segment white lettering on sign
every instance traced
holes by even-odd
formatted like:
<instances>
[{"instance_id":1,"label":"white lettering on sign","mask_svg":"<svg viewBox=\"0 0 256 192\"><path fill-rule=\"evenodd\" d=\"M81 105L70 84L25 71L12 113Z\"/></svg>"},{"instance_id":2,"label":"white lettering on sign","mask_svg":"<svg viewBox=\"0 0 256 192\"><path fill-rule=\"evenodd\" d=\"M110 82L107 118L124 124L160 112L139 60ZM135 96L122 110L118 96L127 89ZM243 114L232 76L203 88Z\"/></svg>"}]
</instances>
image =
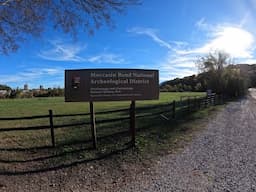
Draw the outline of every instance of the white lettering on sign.
<instances>
[{"instance_id":1,"label":"white lettering on sign","mask_svg":"<svg viewBox=\"0 0 256 192\"><path fill-rule=\"evenodd\" d=\"M65 85L65 97L66 101L107 101L130 100L138 100L159 99L159 75L158 70L152 70L130 69L83 69L81 70L66 70ZM71 80L73 77L81 77L79 83L74 83L78 81ZM73 83L69 83L72 81Z\"/></svg>"}]
</instances>

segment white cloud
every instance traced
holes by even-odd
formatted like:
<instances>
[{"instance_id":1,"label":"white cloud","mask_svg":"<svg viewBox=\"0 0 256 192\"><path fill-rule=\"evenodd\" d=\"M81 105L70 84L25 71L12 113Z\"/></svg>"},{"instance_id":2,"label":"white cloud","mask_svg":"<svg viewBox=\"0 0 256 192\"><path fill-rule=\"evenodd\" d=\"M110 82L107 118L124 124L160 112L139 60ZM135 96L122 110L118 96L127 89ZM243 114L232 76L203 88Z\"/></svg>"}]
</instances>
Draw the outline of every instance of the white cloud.
<instances>
[{"instance_id":1,"label":"white cloud","mask_svg":"<svg viewBox=\"0 0 256 192\"><path fill-rule=\"evenodd\" d=\"M253 35L247 31L241 28L237 27L226 27L222 26L224 27L218 27L216 31L212 32L211 33L212 39L211 39L202 46L200 47L189 50L180 50L176 52L179 54L205 54L218 50L224 51L231 55L231 57L236 58L252 58L253 56L253 50L254 42L255 40Z\"/></svg>"},{"instance_id":2,"label":"white cloud","mask_svg":"<svg viewBox=\"0 0 256 192\"><path fill-rule=\"evenodd\" d=\"M101 54L87 58L86 60L89 62L94 63L107 63L116 64L125 63L125 59L120 56L120 55L109 53L103 53Z\"/></svg>"},{"instance_id":3,"label":"white cloud","mask_svg":"<svg viewBox=\"0 0 256 192\"><path fill-rule=\"evenodd\" d=\"M189 76L195 74L195 70L189 69L184 69L173 67L166 65L167 66L162 66L160 70L160 82L166 81L172 79L177 78L181 78L187 76Z\"/></svg>"},{"instance_id":4,"label":"white cloud","mask_svg":"<svg viewBox=\"0 0 256 192\"><path fill-rule=\"evenodd\" d=\"M241 20L239 26L240 27L242 27L246 25L250 19L251 17L251 13L249 12L247 12Z\"/></svg>"},{"instance_id":5,"label":"white cloud","mask_svg":"<svg viewBox=\"0 0 256 192\"><path fill-rule=\"evenodd\" d=\"M22 84L35 81L35 80L39 80L45 77L54 77L63 76L64 74L64 69L60 68L41 68L43 69L37 68L33 68L31 69L16 73L17 74L5 75L0 75L0 84L8 84L13 83Z\"/></svg>"},{"instance_id":6,"label":"white cloud","mask_svg":"<svg viewBox=\"0 0 256 192\"><path fill-rule=\"evenodd\" d=\"M197 68L195 64L199 56L203 56L211 52L220 51L224 51L228 53L231 57L240 63L256 63L255 52L256 48L254 44L255 44L255 39L254 35L242 27L247 21L249 16L247 13L242 19L239 25L219 24L215 26L207 23L205 18L201 18L200 20L195 23L195 25L200 32L199 34L202 39L201 42L197 42L197 44L202 46L197 46L193 45L186 42L172 41L168 42L159 37L156 33L156 29L148 28L138 28L138 27L128 30L128 32L143 35L149 36L154 42L158 43L159 46L167 48L167 52L166 57L161 60L154 66L159 68L161 76L160 77L160 81L162 81L173 78L178 77L183 77L189 75L195 74L198 72Z\"/></svg>"},{"instance_id":7,"label":"white cloud","mask_svg":"<svg viewBox=\"0 0 256 192\"><path fill-rule=\"evenodd\" d=\"M81 56L86 46L82 46L75 44L66 44L60 41L51 41L50 44L51 44L51 48L47 50L42 51L37 55L43 59L47 60L56 61L64 61L69 62L67 61L76 62L84 62L95 63L100 64L98 63L118 64L125 63L125 60L121 55L109 52L103 51L103 53L100 53L95 55L87 56L89 55L83 56Z\"/></svg>"},{"instance_id":8,"label":"white cloud","mask_svg":"<svg viewBox=\"0 0 256 192\"><path fill-rule=\"evenodd\" d=\"M172 50L172 46L167 42L163 40L160 38L159 37L156 33L156 29L150 28L135 27L128 30L129 33L134 33L140 35L145 35L149 36L152 40L159 44L160 46L165 47L171 50Z\"/></svg>"},{"instance_id":9,"label":"white cloud","mask_svg":"<svg viewBox=\"0 0 256 192\"><path fill-rule=\"evenodd\" d=\"M244 26L247 22L250 17L250 13L248 12L243 17L238 25L230 24L222 24L214 25L208 24L204 18L197 21L195 25L197 26L199 30L203 30L206 31L206 36L208 39L199 47L188 49L179 50L177 54L206 54L218 50L227 52L231 57L236 58L253 58L254 54L255 46L254 48L255 39L254 35L250 32L245 29L244 30Z\"/></svg>"},{"instance_id":10,"label":"white cloud","mask_svg":"<svg viewBox=\"0 0 256 192\"><path fill-rule=\"evenodd\" d=\"M84 59L79 56L78 55L85 46L84 47L77 45L69 44L65 44L61 42L53 41L49 42L52 46L49 50L45 50L40 52L38 55L40 57L47 60L58 61L73 61L77 62L84 61L82 60Z\"/></svg>"},{"instance_id":11,"label":"white cloud","mask_svg":"<svg viewBox=\"0 0 256 192\"><path fill-rule=\"evenodd\" d=\"M175 54L169 51L166 57L158 66L160 70L160 75L161 73L160 80L161 82L167 80L169 80L173 78L181 78L185 76L189 76L197 73L197 69L195 63L196 58L192 56L183 56Z\"/></svg>"},{"instance_id":12,"label":"white cloud","mask_svg":"<svg viewBox=\"0 0 256 192\"><path fill-rule=\"evenodd\" d=\"M202 18L196 22L195 25L198 29L203 30L207 30L212 26L210 26L206 23L206 19L204 18Z\"/></svg>"},{"instance_id":13,"label":"white cloud","mask_svg":"<svg viewBox=\"0 0 256 192\"><path fill-rule=\"evenodd\" d=\"M243 59L245 60L240 60L239 63L248 64L256 64L256 59Z\"/></svg>"},{"instance_id":14,"label":"white cloud","mask_svg":"<svg viewBox=\"0 0 256 192\"><path fill-rule=\"evenodd\" d=\"M167 64L177 67L191 68L195 67L195 57L191 56L180 56L175 54L169 53L167 56L166 60L165 58L165 63L169 63Z\"/></svg>"},{"instance_id":15,"label":"white cloud","mask_svg":"<svg viewBox=\"0 0 256 192\"><path fill-rule=\"evenodd\" d=\"M246 63L250 64L255 63L256 59L254 57L254 42L255 40L253 35L249 32L243 29L238 27L224 26L217 26L213 32L211 26L207 24L204 24L205 20L201 20L197 25L199 25L205 30L209 30L207 35L211 38L200 47L192 48L175 49L177 50L174 52L169 52L164 60L160 66L161 70L170 71L165 73L167 75L171 78L176 77L180 77L188 75L196 74L198 71L195 63L198 57L198 56L202 56L211 52L218 50L224 51L231 55L235 59L239 60L239 63ZM192 45L189 46L192 47Z\"/></svg>"},{"instance_id":16,"label":"white cloud","mask_svg":"<svg viewBox=\"0 0 256 192\"><path fill-rule=\"evenodd\" d=\"M149 36L152 40L158 44L159 46L167 48L168 53L167 54L166 58L165 58L154 66L154 67L159 68L160 72L160 82L162 82L166 80L170 80L171 78L182 77L190 75L195 74L196 70L195 69L194 57L192 56L187 56L181 55L177 52L183 49L189 45L187 42L179 41L172 41L168 42L159 37L156 33L157 29L147 28L141 28L138 27L128 30L129 33L134 33L136 34Z\"/></svg>"}]
</instances>

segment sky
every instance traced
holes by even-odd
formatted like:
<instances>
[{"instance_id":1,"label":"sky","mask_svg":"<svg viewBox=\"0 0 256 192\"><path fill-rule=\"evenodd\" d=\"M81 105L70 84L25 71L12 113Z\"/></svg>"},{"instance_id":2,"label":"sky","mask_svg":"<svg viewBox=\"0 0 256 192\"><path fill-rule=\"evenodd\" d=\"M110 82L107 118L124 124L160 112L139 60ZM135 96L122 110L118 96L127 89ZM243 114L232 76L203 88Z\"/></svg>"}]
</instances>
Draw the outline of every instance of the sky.
<instances>
[{"instance_id":1,"label":"sky","mask_svg":"<svg viewBox=\"0 0 256 192\"><path fill-rule=\"evenodd\" d=\"M20 87L22 89L24 84L28 84L29 88L37 88L41 85L46 88L51 87L64 87L64 69L114 68L159 69L160 82L180 77L178 78L199 73L195 63L198 58L206 55L210 52L220 50L229 53L235 63L243 63L252 64L256 63L256 46L255 42L256 34L256 0L143 0L141 5L130 7L126 9L125 13L120 15L114 14L113 19L116 27L112 29L106 26L102 27L91 36L84 32L80 31L75 41L71 36L53 30L49 28L39 37L28 37L27 41L21 45L20 49L16 52L8 55L0 55L0 84L5 84L13 88Z\"/></svg>"}]
</instances>

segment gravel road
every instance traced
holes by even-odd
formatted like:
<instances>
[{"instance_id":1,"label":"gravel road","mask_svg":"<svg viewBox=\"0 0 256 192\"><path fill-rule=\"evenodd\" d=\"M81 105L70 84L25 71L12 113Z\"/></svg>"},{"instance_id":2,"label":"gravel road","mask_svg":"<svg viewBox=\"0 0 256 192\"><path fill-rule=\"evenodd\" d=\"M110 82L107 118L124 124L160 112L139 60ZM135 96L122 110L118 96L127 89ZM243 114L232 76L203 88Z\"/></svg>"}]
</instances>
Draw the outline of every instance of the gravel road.
<instances>
[{"instance_id":1,"label":"gravel road","mask_svg":"<svg viewBox=\"0 0 256 192\"><path fill-rule=\"evenodd\" d=\"M183 152L179 154L169 155L162 158L154 168L155 172L146 181L143 177L137 176L136 182L128 187L123 188L119 191L145 191L149 192L162 191L191 191L202 192L206 191L235 192L249 192L256 191L256 100L249 95L248 99L241 100L240 102L233 102L227 105L224 110L219 113L216 117L210 121L206 130L195 139L191 144L187 146ZM256 96L255 90L252 90L252 96Z\"/></svg>"},{"instance_id":2,"label":"gravel road","mask_svg":"<svg viewBox=\"0 0 256 192\"><path fill-rule=\"evenodd\" d=\"M125 155L119 155L106 159L61 170L44 173L18 176L5 176L0 177L0 191L60 191L118 191L122 192L127 191L134 192L138 191L152 192L161 191L165 192L174 191L202 192L206 191L235 192L249 192L256 191L256 101L251 95L247 98L237 102L231 102L215 116L210 120L206 128L201 132L180 152L162 156L156 160L149 166L139 159L135 159L127 162ZM255 90L251 90L252 94L256 96Z\"/></svg>"}]
</instances>

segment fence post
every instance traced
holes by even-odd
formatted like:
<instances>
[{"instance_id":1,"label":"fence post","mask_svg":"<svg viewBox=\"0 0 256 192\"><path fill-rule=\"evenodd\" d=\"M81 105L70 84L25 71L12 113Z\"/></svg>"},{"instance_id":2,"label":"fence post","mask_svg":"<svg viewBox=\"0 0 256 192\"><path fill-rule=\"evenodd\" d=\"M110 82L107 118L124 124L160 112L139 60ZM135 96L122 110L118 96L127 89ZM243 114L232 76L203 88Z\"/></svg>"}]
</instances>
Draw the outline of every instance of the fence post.
<instances>
[{"instance_id":1,"label":"fence post","mask_svg":"<svg viewBox=\"0 0 256 192\"><path fill-rule=\"evenodd\" d=\"M224 97L222 93L221 95L221 103L223 106L224 102Z\"/></svg>"},{"instance_id":2,"label":"fence post","mask_svg":"<svg viewBox=\"0 0 256 192\"><path fill-rule=\"evenodd\" d=\"M50 126L51 136L52 146L55 147L55 137L54 132L53 117L53 113L51 109L49 111L49 120Z\"/></svg>"},{"instance_id":3,"label":"fence post","mask_svg":"<svg viewBox=\"0 0 256 192\"><path fill-rule=\"evenodd\" d=\"M205 97L204 102L204 103L205 106L203 107L207 108L208 104L208 97Z\"/></svg>"},{"instance_id":4,"label":"fence post","mask_svg":"<svg viewBox=\"0 0 256 192\"><path fill-rule=\"evenodd\" d=\"M212 94L211 97L211 105L214 106L215 105L214 101L215 103L215 94Z\"/></svg>"},{"instance_id":5,"label":"fence post","mask_svg":"<svg viewBox=\"0 0 256 192\"><path fill-rule=\"evenodd\" d=\"M93 102L90 102L90 117L91 129L93 144L93 148L96 149L97 147L97 143L96 130L95 115L94 109Z\"/></svg>"},{"instance_id":6,"label":"fence post","mask_svg":"<svg viewBox=\"0 0 256 192\"><path fill-rule=\"evenodd\" d=\"M175 99L172 104L172 118L175 119L176 118L176 114L174 113L176 113L175 109L176 111L176 104Z\"/></svg>"},{"instance_id":7,"label":"fence post","mask_svg":"<svg viewBox=\"0 0 256 192\"><path fill-rule=\"evenodd\" d=\"M132 146L135 146L135 130L136 132L135 125L136 127L135 122L136 119L135 114L135 101L131 101L130 110L130 124L131 140Z\"/></svg>"},{"instance_id":8,"label":"fence post","mask_svg":"<svg viewBox=\"0 0 256 192\"><path fill-rule=\"evenodd\" d=\"M188 98L187 103L188 106L187 109L188 114L190 111L190 98Z\"/></svg>"},{"instance_id":9,"label":"fence post","mask_svg":"<svg viewBox=\"0 0 256 192\"><path fill-rule=\"evenodd\" d=\"M197 109L197 103L196 96L194 96L193 101L193 111L196 111Z\"/></svg>"}]
</instances>

